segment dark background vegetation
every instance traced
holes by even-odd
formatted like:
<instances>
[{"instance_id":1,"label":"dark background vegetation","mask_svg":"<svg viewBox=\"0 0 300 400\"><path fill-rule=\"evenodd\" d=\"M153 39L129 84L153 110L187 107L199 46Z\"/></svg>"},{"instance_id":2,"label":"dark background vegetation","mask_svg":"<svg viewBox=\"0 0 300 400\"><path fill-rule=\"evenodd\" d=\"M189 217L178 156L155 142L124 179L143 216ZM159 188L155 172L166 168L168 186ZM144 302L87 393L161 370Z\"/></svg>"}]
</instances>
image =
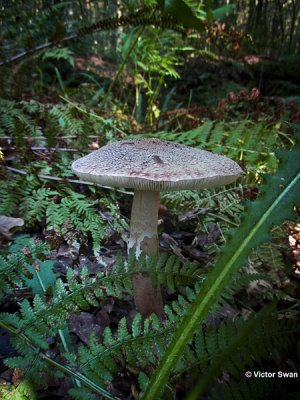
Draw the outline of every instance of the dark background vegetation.
<instances>
[{"instance_id":1,"label":"dark background vegetation","mask_svg":"<svg viewBox=\"0 0 300 400\"><path fill-rule=\"evenodd\" d=\"M0 397L4 399L95 399L99 398L138 399L153 385L152 377L174 335L207 275L213 272L217 257L230 249L232 231L241 227L249 214L248 207L262 197L261 205L271 201L266 195L270 182L264 183L264 174L287 178L280 168L285 164L298 171L295 143L300 121L300 0L176 1L10 0L1 0L0 5L0 266L1 277ZM277 222L268 221L268 239L261 234L250 246L241 271L228 286L233 285L230 295L223 293L218 295L222 301L198 324L193 337L174 364L168 384L161 387L162 399L248 399L297 399L299 378L264 380L243 378L247 370L299 372L299 344L297 340L299 309L300 239L299 211L295 195L287 207L291 212L287 218L284 209L278 211ZM153 316L144 322L135 310L131 294L131 273L126 266L126 250L132 193L125 189L114 190L80 182L69 169L72 161L114 140L154 136L223 154L238 162L246 173L235 185L201 192L187 191L162 194L159 218L160 252L167 255L156 271L164 288L165 316L162 322ZM276 149L287 151L283 162Z\"/></svg>"}]
</instances>

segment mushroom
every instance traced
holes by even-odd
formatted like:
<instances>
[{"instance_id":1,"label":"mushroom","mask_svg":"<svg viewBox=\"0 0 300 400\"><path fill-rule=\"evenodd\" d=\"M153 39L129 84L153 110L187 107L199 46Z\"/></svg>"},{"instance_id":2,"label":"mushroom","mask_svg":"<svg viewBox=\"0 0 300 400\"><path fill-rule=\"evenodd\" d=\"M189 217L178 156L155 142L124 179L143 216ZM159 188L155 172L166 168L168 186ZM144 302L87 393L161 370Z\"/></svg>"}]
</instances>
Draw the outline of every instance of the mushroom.
<instances>
[{"instance_id":1,"label":"mushroom","mask_svg":"<svg viewBox=\"0 0 300 400\"><path fill-rule=\"evenodd\" d=\"M142 251L149 255L158 250L158 237L157 232L158 212L160 197L160 191L171 191L191 189L199 189L226 185L236 180L243 171L238 164L227 157L173 142L151 138L138 140L122 140L107 145L72 163L72 171L82 179L103 185L115 187L135 188L131 214L130 233L128 248L134 248L137 259ZM153 312L160 316L163 314L163 304L160 286L153 287L150 277L140 274L134 274L133 281L134 300L137 310L144 316L148 316Z\"/></svg>"}]
</instances>

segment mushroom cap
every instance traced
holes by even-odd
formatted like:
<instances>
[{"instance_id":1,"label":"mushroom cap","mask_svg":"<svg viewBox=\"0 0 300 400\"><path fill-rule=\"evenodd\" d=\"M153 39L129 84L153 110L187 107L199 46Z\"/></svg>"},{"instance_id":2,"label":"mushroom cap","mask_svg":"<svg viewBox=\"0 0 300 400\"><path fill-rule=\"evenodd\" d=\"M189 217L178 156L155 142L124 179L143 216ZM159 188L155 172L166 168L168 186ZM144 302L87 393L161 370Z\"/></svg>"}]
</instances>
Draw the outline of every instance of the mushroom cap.
<instances>
[{"instance_id":1,"label":"mushroom cap","mask_svg":"<svg viewBox=\"0 0 300 400\"><path fill-rule=\"evenodd\" d=\"M226 185L236 180L243 172L237 163L227 157L177 143L152 138L137 140L124 140L111 143L73 162L72 171L82 179L106 186L132 188L140 190L163 191L171 191L189 189L198 189Z\"/></svg>"}]
</instances>

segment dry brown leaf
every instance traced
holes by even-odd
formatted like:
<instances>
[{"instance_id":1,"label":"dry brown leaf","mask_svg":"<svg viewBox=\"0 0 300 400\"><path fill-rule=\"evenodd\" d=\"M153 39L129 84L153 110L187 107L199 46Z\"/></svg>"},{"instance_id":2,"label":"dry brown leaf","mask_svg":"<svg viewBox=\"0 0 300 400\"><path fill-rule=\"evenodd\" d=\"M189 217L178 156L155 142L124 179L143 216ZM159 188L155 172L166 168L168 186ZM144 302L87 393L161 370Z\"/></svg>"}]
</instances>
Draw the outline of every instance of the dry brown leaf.
<instances>
[{"instance_id":1,"label":"dry brown leaf","mask_svg":"<svg viewBox=\"0 0 300 400\"><path fill-rule=\"evenodd\" d=\"M7 238L10 239L11 235L12 237L12 232L10 232L11 229L18 226L23 226L24 224L24 220L20 218L7 217L7 216L0 215L0 234L1 234Z\"/></svg>"},{"instance_id":2,"label":"dry brown leaf","mask_svg":"<svg viewBox=\"0 0 300 400\"><path fill-rule=\"evenodd\" d=\"M12 379L12 383L16 386L17 386L21 383L22 379L22 376L23 374L21 370L22 369L16 368L13 369Z\"/></svg>"}]
</instances>

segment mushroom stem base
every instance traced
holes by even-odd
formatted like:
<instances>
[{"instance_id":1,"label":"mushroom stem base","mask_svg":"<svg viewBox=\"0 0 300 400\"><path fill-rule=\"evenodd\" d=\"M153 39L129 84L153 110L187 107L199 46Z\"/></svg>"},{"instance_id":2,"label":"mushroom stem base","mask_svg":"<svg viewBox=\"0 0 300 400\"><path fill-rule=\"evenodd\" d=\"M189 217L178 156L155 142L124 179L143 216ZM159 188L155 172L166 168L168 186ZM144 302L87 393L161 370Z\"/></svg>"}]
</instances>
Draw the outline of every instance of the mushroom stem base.
<instances>
[{"instance_id":1,"label":"mushroom stem base","mask_svg":"<svg viewBox=\"0 0 300 400\"><path fill-rule=\"evenodd\" d=\"M134 299L137 310L145 317L146 317L154 313L160 317L163 315L163 304L160 285L158 283L155 288L152 284L150 277L140 274L135 274L133 278L133 283Z\"/></svg>"},{"instance_id":2,"label":"mushroom stem base","mask_svg":"<svg viewBox=\"0 0 300 400\"><path fill-rule=\"evenodd\" d=\"M159 192L147 191L139 191L137 190L134 195L131 217L130 232L130 238L128 248L135 248L136 254L137 259L143 250L146 254L150 255L158 251L158 237L157 232L158 212L160 197ZM152 312L162 317L163 311L163 305L160 285L158 284L154 287L149 277L143 274L135 274L133 278L133 285L134 299L137 310L144 316L149 316Z\"/></svg>"}]
</instances>

